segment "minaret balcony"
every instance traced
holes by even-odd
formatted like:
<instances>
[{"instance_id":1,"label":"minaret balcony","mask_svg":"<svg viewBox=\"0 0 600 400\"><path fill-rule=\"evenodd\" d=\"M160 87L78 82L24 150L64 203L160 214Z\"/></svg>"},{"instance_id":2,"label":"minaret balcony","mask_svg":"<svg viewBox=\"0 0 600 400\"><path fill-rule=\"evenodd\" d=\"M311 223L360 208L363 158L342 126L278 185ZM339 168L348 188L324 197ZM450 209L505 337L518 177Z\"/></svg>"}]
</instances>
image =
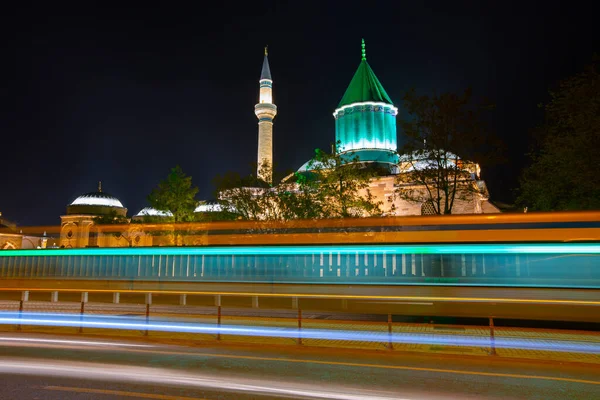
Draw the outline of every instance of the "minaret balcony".
<instances>
[{"instance_id":1,"label":"minaret balcony","mask_svg":"<svg viewBox=\"0 0 600 400\"><path fill-rule=\"evenodd\" d=\"M255 112L256 116L260 119L267 117L270 117L272 120L277 114L277 106L273 104L269 103L260 103L255 105Z\"/></svg>"}]
</instances>

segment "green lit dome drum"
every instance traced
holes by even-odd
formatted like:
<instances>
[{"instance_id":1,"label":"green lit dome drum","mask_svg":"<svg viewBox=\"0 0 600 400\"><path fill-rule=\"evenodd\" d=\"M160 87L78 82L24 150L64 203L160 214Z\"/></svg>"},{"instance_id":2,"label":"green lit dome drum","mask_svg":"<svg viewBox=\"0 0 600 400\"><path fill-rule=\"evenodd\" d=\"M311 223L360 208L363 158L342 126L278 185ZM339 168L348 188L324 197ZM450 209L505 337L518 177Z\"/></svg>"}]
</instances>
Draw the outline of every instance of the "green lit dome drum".
<instances>
[{"instance_id":1,"label":"green lit dome drum","mask_svg":"<svg viewBox=\"0 0 600 400\"><path fill-rule=\"evenodd\" d=\"M376 149L397 151L396 122L397 108L390 104L370 102L358 102L336 109L334 116L336 120L336 142L339 142L342 151L347 151L363 149Z\"/></svg>"},{"instance_id":2,"label":"green lit dome drum","mask_svg":"<svg viewBox=\"0 0 600 400\"><path fill-rule=\"evenodd\" d=\"M334 114L336 127L336 143L339 143L340 151L349 152L358 157L363 162L378 162L397 163L397 143L396 118L398 111L366 60L364 40L362 46L362 60Z\"/></svg>"}]
</instances>

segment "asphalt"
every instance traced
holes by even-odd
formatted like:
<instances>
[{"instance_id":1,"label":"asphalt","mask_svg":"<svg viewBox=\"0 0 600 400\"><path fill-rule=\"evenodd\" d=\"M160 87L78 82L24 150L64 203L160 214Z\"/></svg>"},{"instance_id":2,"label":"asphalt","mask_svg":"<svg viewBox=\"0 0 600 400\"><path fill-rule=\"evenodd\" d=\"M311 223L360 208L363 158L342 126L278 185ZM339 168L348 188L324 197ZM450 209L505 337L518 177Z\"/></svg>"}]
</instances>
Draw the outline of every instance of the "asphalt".
<instances>
[{"instance_id":1,"label":"asphalt","mask_svg":"<svg viewBox=\"0 0 600 400\"><path fill-rule=\"evenodd\" d=\"M135 398L172 399L264 399L287 398L312 399L405 399L409 400L466 399L589 399L600 398L600 366L529 360L467 357L456 355L409 354L403 353L281 346L250 346L216 343L194 346L170 345L112 338L95 339L82 336L67 336L13 333L2 333L0 340L0 399L118 399Z\"/></svg>"}]
</instances>

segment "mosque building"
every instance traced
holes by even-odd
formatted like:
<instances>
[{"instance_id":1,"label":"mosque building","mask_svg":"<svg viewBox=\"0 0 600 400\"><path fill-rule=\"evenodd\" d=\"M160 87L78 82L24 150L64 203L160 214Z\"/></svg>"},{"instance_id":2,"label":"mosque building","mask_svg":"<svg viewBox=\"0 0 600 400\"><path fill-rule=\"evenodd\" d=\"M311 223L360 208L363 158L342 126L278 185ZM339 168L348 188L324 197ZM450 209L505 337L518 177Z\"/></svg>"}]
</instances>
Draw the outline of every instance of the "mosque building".
<instances>
[{"instance_id":1,"label":"mosque building","mask_svg":"<svg viewBox=\"0 0 600 400\"><path fill-rule=\"evenodd\" d=\"M349 161L357 159L362 163L375 163L390 172L372 180L368 188L377 201L381 201L383 214L399 216L434 214L430 202L407 201L395 196L398 174L409 173L411 168L397 152L404 143L404 137L397 134L396 121L398 110L367 61L364 39L360 64L333 114L335 121L335 140L339 145L340 154ZM93 221L98 217L110 215L125 218L127 210L117 198L106 193L99 186L97 191L81 195L68 205L66 215L61 216L60 247L92 247L149 246L165 244L156 236L148 235L133 226L126 234L107 234ZM259 102L253 107L258 120L257 176L269 184L272 180L274 119L277 114L277 107L273 100L273 80L269 64L267 49L265 49L259 84ZM479 165L460 160L456 155L453 160L470 174L473 183L478 189L465 198L457 200L452 213L461 214L499 213L499 209L489 202L487 189L484 181L480 179ZM141 221L146 217L168 217L170 213L146 207L132 217L132 222ZM219 205L200 204L195 212L208 212L219 211ZM297 170L301 173L309 171L312 162L308 161ZM413 190L417 191L425 189L414 185Z\"/></svg>"},{"instance_id":2,"label":"mosque building","mask_svg":"<svg viewBox=\"0 0 600 400\"><path fill-rule=\"evenodd\" d=\"M66 214L61 216L60 243L60 248L103 247L130 247L171 245L173 238L167 235L151 235L142 228L141 223L145 222L148 217L159 220L164 217L172 217L172 212L157 210L146 206L131 218L127 218L127 210L118 198L103 191L100 182L97 191L80 195L67 206ZM199 204L194 211L198 213L219 211L219 206L210 204ZM104 219L106 223L114 219L115 224L101 224L98 219ZM167 222L165 226L165 232L170 229ZM120 223L121 227L115 228Z\"/></svg>"},{"instance_id":3,"label":"mosque building","mask_svg":"<svg viewBox=\"0 0 600 400\"><path fill-rule=\"evenodd\" d=\"M432 202L427 200L426 188L418 185L405 185L404 190L410 190L420 195L415 195L408 201L397 196L397 178L399 174L408 174L415 165L406 161L407 156L399 156L397 152L405 143L404 135L397 135L396 120L398 110L368 63L366 57L365 43L363 39L360 64L333 115L335 119L335 140L339 147L340 155L350 162L357 160L362 163L374 163L390 173L372 180L368 189L374 197L375 201L381 201L384 215L402 216L413 215L426 215L435 213ZM471 177L470 185L474 185L475 189L456 198L452 213L461 214L497 213L501 211L490 202L488 192L484 181L480 179L480 169L478 165L461 159L449 153L451 162L455 163ZM307 161L298 171L302 173L310 169L311 162ZM424 201L413 201L421 198Z\"/></svg>"},{"instance_id":4,"label":"mosque building","mask_svg":"<svg viewBox=\"0 0 600 400\"><path fill-rule=\"evenodd\" d=\"M68 205L66 211L66 215L61 216L60 247L65 248L96 247L120 247L121 237L99 233L100 228L97 222L97 217L110 216L117 218L125 218L127 211L119 199L109 194L102 191L101 183L99 183L97 191L83 194L79 196Z\"/></svg>"},{"instance_id":5,"label":"mosque building","mask_svg":"<svg viewBox=\"0 0 600 400\"><path fill-rule=\"evenodd\" d=\"M34 249L57 248L59 243L59 241L57 237L47 235L45 231L40 235L31 235L25 234L17 226L17 224L4 217L0 211L0 250L25 249Z\"/></svg>"}]
</instances>

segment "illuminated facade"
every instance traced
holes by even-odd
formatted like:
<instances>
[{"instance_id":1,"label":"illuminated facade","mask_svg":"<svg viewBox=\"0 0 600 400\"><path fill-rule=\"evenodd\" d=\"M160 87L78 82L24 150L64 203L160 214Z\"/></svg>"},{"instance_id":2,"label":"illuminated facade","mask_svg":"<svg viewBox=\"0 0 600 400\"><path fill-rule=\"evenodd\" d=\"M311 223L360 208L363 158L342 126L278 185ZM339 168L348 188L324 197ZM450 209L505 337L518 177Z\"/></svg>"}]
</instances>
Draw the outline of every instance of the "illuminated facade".
<instances>
[{"instance_id":1,"label":"illuminated facade","mask_svg":"<svg viewBox=\"0 0 600 400\"><path fill-rule=\"evenodd\" d=\"M339 153L349 162L357 159L360 163L377 163L390 173L372 180L368 189L377 201L381 201L384 215L425 215L435 213L427 189L424 185L406 183L402 189L412 193L411 202L398 196L398 174L405 174L407 178L411 172L410 168L430 168L426 160L422 163L413 163L409 166L404 155L399 156L397 152L405 143L403 135L397 136L396 119L398 111L367 61L364 39L362 45L361 62L333 115L335 119L335 137ZM465 173L466 179L461 184L463 188L455 200L452 212L458 214L485 213L499 213L499 209L489 202L487 189L484 181L480 179L479 165L464 161L454 156L450 157ZM301 173L310 170L312 165L309 160L297 171Z\"/></svg>"},{"instance_id":2,"label":"illuminated facade","mask_svg":"<svg viewBox=\"0 0 600 400\"><path fill-rule=\"evenodd\" d=\"M56 237L49 237L45 232L40 236L35 236L23 234L17 227L15 223L4 218L0 211L0 250L27 249L41 249L58 247L58 241Z\"/></svg>"},{"instance_id":3,"label":"illuminated facade","mask_svg":"<svg viewBox=\"0 0 600 400\"><path fill-rule=\"evenodd\" d=\"M426 200L419 202L403 200L396 195L398 187L398 174L410 174L410 168L419 168L419 163L409 166L402 155L397 155L398 148L404 144L403 137L397 135L396 118L398 110L367 62L365 45L363 40L361 61L333 115L335 120L335 138L339 145L339 150L349 161L357 157L362 163L376 163L386 167L389 174L372 180L368 189L377 201L381 201L384 215L413 215L432 214L432 209ZM80 196L67 206L67 213L61 217L60 247L68 248L95 247L127 247L173 245L172 237L148 234L138 229L139 224L131 224L127 230L118 234L106 233L106 228L96 223L96 218L111 215L125 219L127 210L117 198L106 193L99 186L98 191ZM255 106L255 113L258 119L257 177L271 184L273 160L273 121L278 112L273 100L273 83L266 48L260 78L259 101ZM480 170L477 164L469 163L454 157L455 162L460 164L472 177L466 184L474 186L478 189L456 201L452 213L461 214L500 212L489 200L485 183L479 178ZM132 221L141 222L150 217L159 220L173 216L169 211L161 211L146 207L132 217ZM221 212L220 205L200 203L195 212ZM426 189L422 186L409 184L404 186L426 198ZM186 245L202 245L203 238L190 236L184 240ZM308 161L297 172L307 172L311 166ZM172 230L172 225L165 221L165 231ZM261 188L247 188L258 191L266 190ZM11 245L20 248L17 243Z\"/></svg>"},{"instance_id":4,"label":"illuminated facade","mask_svg":"<svg viewBox=\"0 0 600 400\"><path fill-rule=\"evenodd\" d=\"M260 86L259 103L255 105L255 113L258 119L258 142L257 165L257 176L266 182L272 183L273 153L273 120L277 114L277 108L273 101L272 90L273 82L269 66L267 50L265 47L265 52L261 74L259 82Z\"/></svg>"},{"instance_id":5,"label":"illuminated facade","mask_svg":"<svg viewBox=\"0 0 600 400\"><path fill-rule=\"evenodd\" d=\"M103 232L103 225L97 224L97 218L101 217L126 218L127 210L118 198L102 191L101 183L97 191L84 194L78 197L68 205L66 215L61 216L60 248L103 247L119 247L152 246L152 239L133 224L127 230L116 232Z\"/></svg>"},{"instance_id":6,"label":"illuminated facade","mask_svg":"<svg viewBox=\"0 0 600 400\"><path fill-rule=\"evenodd\" d=\"M396 164L397 160L396 153L397 149L396 116L398 111L366 60L365 44L363 39L362 44L362 55L360 64L337 108L334 113L336 142L339 146L339 150L343 153L348 153L353 157L357 157L364 162L380 162Z\"/></svg>"}]
</instances>

